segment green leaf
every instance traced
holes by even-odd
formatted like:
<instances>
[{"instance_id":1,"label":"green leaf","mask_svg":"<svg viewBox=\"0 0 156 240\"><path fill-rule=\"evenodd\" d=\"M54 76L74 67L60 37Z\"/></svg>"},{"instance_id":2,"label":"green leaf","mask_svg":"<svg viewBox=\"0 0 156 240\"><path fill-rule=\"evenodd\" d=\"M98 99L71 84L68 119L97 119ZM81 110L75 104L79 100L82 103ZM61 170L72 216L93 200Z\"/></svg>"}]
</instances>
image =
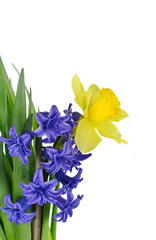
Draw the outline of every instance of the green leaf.
<instances>
[{"instance_id":1,"label":"green leaf","mask_svg":"<svg viewBox=\"0 0 156 240\"><path fill-rule=\"evenodd\" d=\"M9 132L8 134L9 130L8 121L10 122L10 118L11 120L12 121L11 117L8 116L10 116L9 112L8 99L6 91L5 93L5 104L4 102L5 106L4 115L3 114L4 118L3 129L2 128L3 132L2 130L2 135L7 138L9 137Z\"/></svg>"},{"instance_id":2,"label":"green leaf","mask_svg":"<svg viewBox=\"0 0 156 240\"><path fill-rule=\"evenodd\" d=\"M25 86L24 75L24 71L23 68L20 74L17 90L15 102L15 104L13 116L13 120L12 125L16 125L17 134L20 135L22 132L26 119L26 105ZM12 190L13 200L16 201L21 195L22 191L19 186L20 182L21 182L27 178L28 178L29 174L28 173L28 166L25 166L23 165L18 157L12 157L13 161L13 171L12 186ZM24 179L23 178L24 175Z\"/></svg>"},{"instance_id":3,"label":"green leaf","mask_svg":"<svg viewBox=\"0 0 156 240\"><path fill-rule=\"evenodd\" d=\"M4 164L7 176L10 186L12 181L13 168L11 167L13 167L12 164L12 160L9 154L5 155L4 156Z\"/></svg>"},{"instance_id":4,"label":"green leaf","mask_svg":"<svg viewBox=\"0 0 156 240\"><path fill-rule=\"evenodd\" d=\"M12 127L8 125L10 125L12 120L9 116L10 116L10 110L7 94L5 94L5 115L4 113L5 120L3 125L2 134L4 137L9 138L10 138L9 135L9 128ZM8 179L11 184L12 178L12 169L13 165L12 164L12 160L9 154L8 153L8 149L5 144L5 148L4 163Z\"/></svg>"},{"instance_id":5,"label":"green leaf","mask_svg":"<svg viewBox=\"0 0 156 240\"><path fill-rule=\"evenodd\" d=\"M26 178L25 181L29 181L27 180L29 179L29 180L32 179L33 175L34 175L36 163L35 158L34 149L32 146L32 153L28 158L28 165L29 171L28 169L29 175L29 177L28 179ZM28 118L26 119L23 130L22 132L27 131L31 131L32 129L33 114L30 114Z\"/></svg>"},{"instance_id":6,"label":"green leaf","mask_svg":"<svg viewBox=\"0 0 156 240\"><path fill-rule=\"evenodd\" d=\"M50 203L46 203L44 206L43 213L43 218L42 229L42 233L41 240L46 240L48 239L49 225L49 220L50 208L51 204Z\"/></svg>"},{"instance_id":7,"label":"green leaf","mask_svg":"<svg viewBox=\"0 0 156 240\"><path fill-rule=\"evenodd\" d=\"M1 105L0 114L0 128L1 130L4 122L4 118L3 116L5 109L5 91L7 95L11 111L10 112L10 117L12 120L12 115L14 107L15 99L15 95L12 87L11 82L8 77L1 58L0 56L0 107Z\"/></svg>"},{"instance_id":8,"label":"green leaf","mask_svg":"<svg viewBox=\"0 0 156 240\"><path fill-rule=\"evenodd\" d=\"M15 226L16 236L17 236L16 240L18 239L19 240L30 240L32 239L31 232L31 223L23 223ZM11 240L13 239L8 239Z\"/></svg>"},{"instance_id":9,"label":"green leaf","mask_svg":"<svg viewBox=\"0 0 156 240\"><path fill-rule=\"evenodd\" d=\"M7 240L3 230L0 224L0 240Z\"/></svg>"},{"instance_id":10,"label":"green leaf","mask_svg":"<svg viewBox=\"0 0 156 240\"><path fill-rule=\"evenodd\" d=\"M38 124L36 120L36 112L32 99L32 91L30 87L30 93L26 87L26 90L29 102L28 111L28 115L33 114L33 130L37 129L38 128Z\"/></svg>"},{"instance_id":11,"label":"green leaf","mask_svg":"<svg viewBox=\"0 0 156 240\"><path fill-rule=\"evenodd\" d=\"M53 240L56 240L57 226L57 222L56 222L52 220L51 224L51 231ZM58 209L59 208L55 205L53 205L52 214L52 218L53 220L53 217L56 213L57 215ZM56 187L55 189L58 190L60 187L60 182L59 182Z\"/></svg>"},{"instance_id":12,"label":"green leaf","mask_svg":"<svg viewBox=\"0 0 156 240\"><path fill-rule=\"evenodd\" d=\"M7 177L4 165L4 159L3 148L3 144L4 143L0 142L0 205L1 207L4 206L3 200L5 196L9 193L10 193L10 188ZM8 240L16 240L17 238L15 236L14 226L13 223L9 222L8 219L8 215L4 213L0 210L0 218L3 225L4 230Z\"/></svg>"},{"instance_id":13,"label":"green leaf","mask_svg":"<svg viewBox=\"0 0 156 240\"><path fill-rule=\"evenodd\" d=\"M9 97L9 101L12 103L12 107L14 104L13 104L15 100L15 95L12 87L11 82L8 77L6 71L4 67L4 65L0 56L0 76L2 83L3 81L4 86L7 91Z\"/></svg>"},{"instance_id":14,"label":"green leaf","mask_svg":"<svg viewBox=\"0 0 156 240\"><path fill-rule=\"evenodd\" d=\"M16 94L15 105L14 109L12 125L16 125L16 129L19 136L21 134L25 123L26 117L26 101L25 86L24 75L24 71L23 68L20 74L17 90Z\"/></svg>"},{"instance_id":15,"label":"green leaf","mask_svg":"<svg viewBox=\"0 0 156 240\"><path fill-rule=\"evenodd\" d=\"M30 114L28 118L26 119L22 132L27 131L31 131L32 130L32 126L33 114Z\"/></svg>"},{"instance_id":16,"label":"green leaf","mask_svg":"<svg viewBox=\"0 0 156 240\"><path fill-rule=\"evenodd\" d=\"M1 85L0 88L0 130L2 130L4 122L5 114L4 116L5 110L5 88L4 90L3 85Z\"/></svg>"},{"instance_id":17,"label":"green leaf","mask_svg":"<svg viewBox=\"0 0 156 240\"><path fill-rule=\"evenodd\" d=\"M48 228L48 235L47 240L53 240L53 239L50 228Z\"/></svg>"},{"instance_id":18,"label":"green leaf","mask_svg":"<svg viewBox=\"0 0 156 240\"><path fill-rule=\"evenodd\" d=\"M12 125L16 125L17 134L19 135L22 133L26 120L26 99L25 86L24 75L24 71L22 68L19 79L16 95L15 104L14 108ZM22 163L18 157L12 157L13 161L13 167L12 188L12 193L13 201L15 201L20 197L22 196L22 190L19 186L21 182L26 183L30 182L29 181L29 164L27 165L22 164ZM25 224L21 224L17 226L16 225L15 231L16 229L16 235L18 236L17 240L30 240L31 238L31 225L32 224L29 223Z\"/></svg>"}]
</instances>

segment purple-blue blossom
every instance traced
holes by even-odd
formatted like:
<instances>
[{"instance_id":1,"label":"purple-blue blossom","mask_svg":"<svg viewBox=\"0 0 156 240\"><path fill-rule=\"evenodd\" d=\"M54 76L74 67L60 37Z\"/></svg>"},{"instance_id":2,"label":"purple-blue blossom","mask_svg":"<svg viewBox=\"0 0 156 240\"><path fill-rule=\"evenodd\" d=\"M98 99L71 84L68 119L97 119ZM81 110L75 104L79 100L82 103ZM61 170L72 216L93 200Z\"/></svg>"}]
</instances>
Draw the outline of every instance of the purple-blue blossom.
<instances>
[{"instance_id":1,"label":"purple-blue blossom","mask_svg":"<svg viewBox=\"0 0 156 240\"><path fill-rule=\"evenodd\" d=\"M79 206L80 202L83 197L83 194L82 196L78 195L76 199L74 199L74 196L71 191L68 191L67 194L67 199L62 198L64 197L60 197L56 200L58 200L56 204L60 209L62 211L54 215L54 221L59 221L66 222L69 215L71 218L73 214L73 209L77 208Z\"/></svg>"},{"instance_id":2,"label":"purple-blue blossom","mask_svg":"<svg viewBox=\"0 0 156 240\"><path fill-rule=\"evenodd\" d=\"M74 145L72 149L72 152L74 156L74 159L72 163L71 170L75 167L76 168L81 165L81 161L85 160L91 156L92 154L90 153L86 154L82 154L77 147L74 142L74 139L72 144Z\"/></svg>"},{"instance_id":3,"label":"purple-blue blossom","mask_svg":"<svg viewBox=\"0 0 156 240\"><path fill-rule=\"evenodd\" d=\"M47 201L51 203L56 203L56 198L58 198L64 191L64 189L62 188L58 190L54 190L54 189L58 183L58 180L54 179L53 180L44 182L42 169L40 168L38 169L37 169L35 174L33 178L33 182L31 182L28 184L21 183L20 186L23 190L24 191L23 194L26 198L29 204L31 205L36 203L40 205L41 206L47 202Z\"/></svg>"},{"instance_id":4,"label":"purple-blue blossom","mask_svg":"<svg viewBox=\"0 0 156 240\"><path fill-rule=\"evenodd\" d=\"M66 122L71 125L71 129L70 133L72 134L73 132L73 128L77 125L77 121L78 121L81 115L82 114L76 113L78 112L73 113L72 110L72 104L70 103L67 110L64 110L64 114L65 112L66 116L69 116L69 120Z\"/></svg>"},{"instance_id":5,"label":"purple-blue blossom","mask_svg":"<svg viewBox=\"0 0 156 240\"><path fill-rule=\"evenodd\" d=\"M53 147L48 147L44 149L43 156L46 159L50 161L46 162L41 162L41 164L45 170L46 172L50 172L51 174L55 174L60 170L65 170L65 171L69 170L71 171L73 167L76 167L80 165L81 164L80 161L84 160L91 156L91 154L82 154L77 148L74 144L74 141L69 138L67 142L66 140L65 142L62 149L57 149Z\"/></svg>"},{"instance_id":6,"label":"purple-blue blossom","mask_svg":"<svg viewBox=\"0 0 156 240\"><path fill-rule=\"evenodd\" d=\"M66 173L61 170L56 173L55 175L56 179L60 181L63 185L65 189L71 189L71 190L77 187L77 186L83 179L82 177L81 179L82 169L81 167L79 170L78 168L78 173L73 177L68 177L70 176L66 175Z\"/></svg>"},{"instance_id":7,"label":"purple-blue blossom","mask_svg":"<svg viewBox=\"0 0 156 240\"><path fill-rule=\"evenodd\" d=\"M36 116L37 121L39 124L39 128L37 129L33 132L37 137L41 137L46 136L45 140L44 138L43 141L45 143L51 143L55 141L58 136L62 136L63 134L68 132L71 131L72 126L71 125L68 121L70 120L70 115L68 114L64 115L66 116L61 117L58 108L54 105L53 105L50 110L50 112L45 112L37 113Z\"/></svg>"},{"instance_id":8,"label":"purple-blue blossom","mask_svg":"<svg viewBox=\"0 0 156 240\"><path fill-rule=\"evenodd\" d=\"M10 198L10 194L7 194L4 198L4 203L6 207L4 208L0 207L1 210L5 213L9 215L8 218L8 220L11 222L15 222L17 226L18 225L21 223L27 223L31 222L34 217L36 214L35 212L31 213L26 213L31 206L27 203L27 201L25 197L22 197L17 200L17 202L13 203L12 202Z\"/></svg>"},{"instance_id":9,"label":"purple-blue blossom","mask_svg":"<svg viewBox=\"0 0 156 240\"><path fill-rule=\"evenodd\" d=\"M44 157L51 161L44 163L45 162L41 162L41 164L45 170L46 171L51 173L54 174L60 170L61 169L66 170L70 170L71 166L72 166L72 162L74 158L73 154L71 154L71 151L70 146L67 141L64 144L62 149L57 149L52 147L48 147L44 149Z\"/></svg>"},{"instance_id":10,"label":"purple-blue blossom","mask_svg":"<svg viewBox=\"0 0 156 240\"><path fill-rule=\"evenodd\" d=\"M31 132L28 132L28 131L19 136L17 135L16 130L16 126L12 126L9 131L9 134L10 138L8 139L1 136L0 137L0 141L1 141L8 145L9 155L12 156L19 157L22 163L26 165L27 163L28 165L28 155L29 157L32 153L32 151L29 147L31 142L33 138Z\"/></svg>"}]
</instances>

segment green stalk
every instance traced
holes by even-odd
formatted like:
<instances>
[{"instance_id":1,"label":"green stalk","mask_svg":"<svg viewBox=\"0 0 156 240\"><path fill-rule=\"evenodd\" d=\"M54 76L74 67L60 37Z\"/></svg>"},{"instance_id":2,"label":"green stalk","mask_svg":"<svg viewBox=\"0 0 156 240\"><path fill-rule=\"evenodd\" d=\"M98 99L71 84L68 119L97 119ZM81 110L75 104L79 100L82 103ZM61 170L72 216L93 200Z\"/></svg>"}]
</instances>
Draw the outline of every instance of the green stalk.
<instances>
[{"instance_id":1,"label":"green stalk","mask_svg":"<svg viewBox=\"0 0 156 240\"><path fill-rule=\"evenodd\" d=\"M56 240L57 226L57 222L53 221L53 217L58 211L58 207L55 205L53 205L52 214L51 230L52 234L52 239L55 240ZM57 191L60 187L60 181L56 187L56 189Z\"/></svg>"},{"instance_id":2,"label":"green stalk","mask_svg":"<svg viewBox=\"0 0 156 240\"><path fill-rule=\"evenodd\" d=\"M50 207L51 204L50 203L46 203L44 206L43 211L43 216L42 231L42 235L41 240L48 240L48 235L49 225L49 221Z\"/></svg>"},{"instance_id":3,"label":"green stalk","mask_svg":"<svg viewBox=\"0 0 156 240\"><path fill-rule=\"evenodd\" d=\"M41 213L42 207L37 204L36 203L35 212L36 210L36 215L32 222L32 240L40 240L41 238L41 223L42 215ZM40 138L36 138L36 169L40 168L40 163L42 155L41 153L42 139Z\"/></svg>"}]
</instances>

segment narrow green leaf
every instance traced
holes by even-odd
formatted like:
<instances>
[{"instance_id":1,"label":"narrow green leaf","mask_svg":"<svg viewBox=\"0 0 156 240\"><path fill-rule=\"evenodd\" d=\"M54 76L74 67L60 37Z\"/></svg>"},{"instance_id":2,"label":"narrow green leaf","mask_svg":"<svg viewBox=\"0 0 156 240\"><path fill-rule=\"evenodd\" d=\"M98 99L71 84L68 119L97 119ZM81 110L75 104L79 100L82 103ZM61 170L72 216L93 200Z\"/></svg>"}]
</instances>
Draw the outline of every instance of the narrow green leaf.
<instances>
[{"instance_id":1,"label":"narrow green leaf","mask_svg":"<svg viewBox=\"0 0 156 240\"><path fill-rule=\"evenodd\" d=\"M53 240L53 239L50 228L48 228L48 236L46 240Z\"/></svg>"},{"instance_id":2,"label":"narrow green leaf","mask_svg":"<svg viewBox=\"0 0 156 240\"><path fill-rule=\"evenodd\" d=\"M3 137L10 138L9 133L9 128L12 126L10 126L12 119L8 116L10 116L10 108L8 98L6 93L5 95L5 115L4 113L5 120L3 126L2 133ZM9 182L10 184L12 180L12 170L13 166L12 164L12 160L9 154L8 153L8 149L5 144L5 148L4 163L7 175Z\"/></svg>"},{"instance_id":3,"label":"narrow green leaf","mask_svg":"<svg viewBox=\"0 0 156 240\"><path fill-rule=\"evenodd\" d=\"M25 86L24 75L24 71L22 68L19 79L16 95L14 110L13 117L12 125L16 125L17 134L20 135L22 132L25 124L26 118L26 99ZM22 196L22 190L20 187L20 182L27 183L29 182L29 164L27 165L22 164L22 163L18 157L12 157L13 161L13 168L12 187L12 191L13 201L15 201L20 197ZM15 231L16 229L16 235L18 240L31 240L31 225L32 224L29 223L25 224L21 224L17 226L16 225Z\"/></svg>"},{"instance_id":4,"label":"narrow green leaf","mask_svg":"<svg viewBox=\"0 0 156 240\"><path fill-rule=\"evenodd\" d=\"M23 129L25 123L26 117L26 101L25 86L24 75L24 71L23 68L20 74L17 90L16 94L15 105L14 109L12 125L16 125L16 129L18 134L20 135Z\"/></svg>"},{"instance_id":5,"label":"narrow green leaf","mask_svg":"<svg viewBox=\"0 0 156 240\"><path fill-rule=\"evenodd\" d=\"M15 101L15 95L12 87L11 82L8 77L1 58L0 56L0 87L1 89L5 89L5 92L6 90L8 96L8 100L9 100L12 111L13 112L14 105Z\"/></svg>"},{"instance_id":6,"label":"narrow green leaf","mask_svg":"<svg viewBox=\"0 0 156 240\"><path fill-rule=\"evenodd\" d=\"M32 239L31 232L31 223L23 223L15 226L16 236L17 236L16 240L18 239L19 240L30 240ZM13 239L8 239L11 240Z\"/></svg>"},{"instance_id":7,"label":"narrow green leaf","mask_svg":"<svg viewBox=\"0 0 156 240\"><path fill-rule=\"evenodd\" d=\"M7 240L3 230L0 224L0 240Z\"/></svg>"},{"instance_id":8,"label":"narrow green leaf","mask_svg":"<svg viewBox=\"0 0 156 240\"><path fill-rule=\"evenodd\" d=\"M28 115L33 114L33 130L37 129L38 128L38 124L36 120L36 112L32 99L32 91L30 87L30 93L26 87L26 90L29 102L28 111Z\"/></svg>"},{"instance_id":9,"label":"narrow green leaf","mask_svg":"<svg viewBox=\"0 0 156 240\"><path fill-rule=\"evenodd\" d=\"M32 154L28 157L29 162L28 165L29 171L28 169L29 174L29 178L28 179L27 178L24 180L28 181L26 180L30 179L28 180L32 179L33 176L35 171L36 164L35 159L35 155L33 146L31 146L32 150ZM31 113L27 119L26 119L23 130L22 132L27 131L31 131L32 129L33 114Z\"/></svg>"},{"instance_id":10,"label":"narrow green leaf","mask_svg":"<svg viewBox=\"0 0 156 240\"><path fill-rule=\"evenodd\" d=\"M26 103L25 86L24 75L24 71L23 68L20 74L17 90L14 109L12 125L16 125L17 134L20 135L22 132L26 119ZM23 165L18 157L12 157L13 161L13 171L12 186L12 190L13 200L16 201L21 195L22 191L19 186L20 182L23 182L21 181L28 179L29 174L28 173L28 166L25 166ZM23 178L24 175L24 179Z\"/></svg>"},{"instance_id":11,"label":"narrow green leaf","mask_svg":"<svg viewBox=\"0 0 156 240\"><path fill-rule=\"evenodd\" d=\"M8 121L8 117L9 119L11 118L7 116L9 116L9 112L8 109L9 111L8 106L8 99L6 91L5 92L5 101L4 105L5 103L4 117L3 130L2 128L3 132L2 130L2 135L7 138L9 137L8 131L9 133Z\"/></svg>"},{"instance_id":12,"label":"narrow green leaf","mask_svg":"<svg viewBox=\"0 0 156 240\"><path fill-rule=\"evenodd\" d=\"M5 91L3 87L4 86L0 86L0 132L2 130L4 122L5 114L4 116L5 110Z\"/></svg>"},{"instance_id":13,"label":"narrow green leaf","mask_svg":"<svg viewBox=\"0 0 156 240\"><path fill-rule=\"evenodd\" d=\"M9 154L5 155L4 156L4 164L7 176L10 186L11 185L12 179L13 169L11 156L10 158Z\"/></svg>"},{"instance_id":14,"label":"narrow green leaf","mask_svg":"<svg viewBox=\"0 0 156 240\"><path fill-rule=\"evenodd\" d=\"M57 226L57 222L56 222L52 220L51 224L51 231L53 240L56 240ZM55 205L53 205L52 214L52 218L53 220L53 217L56 213L57 215L58 209L59 208ZM55 189L58 190L60 187L60 182L59 182Z\"/></svg>"},{"instance_id":15,"label":"narrow green leaf","mask_svg":"<svg viewBox=\"0 0 156 240\"><path fill-rule=\"evenodd\" d=\"M8 138L9 136L9 130L12 125L12 118L13 114L10 103L8 97L7 92L5 92L5 105L4 120L4 125L3 123L4 127L3 136Z\"/></svg>"},{"instance_id":16,"label":"narrow green leaf","mask_svg":"<svg viewBox=\"0 0 156 240\"><path fill-rule=\"evenodd\" d=\"M52 239L55 240L56 240L57 228L57 222L53 220L54 215L57 214L58 210L58 207L55 205L53 205L52 214L51 229ZM58 140L55 145L55 148L59 148L58 149L62 148L62 137L60 138L58 138ZM55 189L57 190L60 189L60 183L59 181ZM50 178L51 179L54 177L51 175Z\"/></svg>"},{"instance_id":17,"label":"narrow green leaf","mask_svg":"<svg viewBox=\"0 0 156 240\"><path fill-rule=\"evenodd\" d=\"M49 224L49 220L50 208L51 204L49 203L48 203L44 205L43 214L43 218L42 229L42 233L41 240L47 240L48 238Z\"/></svg>"},{"instance_id":18,"label":"narrow green leaf","mask_svg":"<svg viewBox=\"0 0 156 240\"><path fill-rule=\"evenodd\" d=\"M26 169L23 169L23 165L18 157L12 157L13 163L13 168L12 183L12 195L13 201L15 201L19 198L21 197L22 193L22 189L20 187L20 183L22 182L21 178L22 180L22 169L24 170ZM25 174L27 174L26 172Z\"/></svg>"},{"instance_id":19,"label":"narrow green leaf","mask_svg":"<svg viewBox=\"0 0 156 240\"><path fill-rule=\"evenodd\" d=\"M33 114L30 114L28 118L26 119L22 132L27 131L31 131L32 130L32 126Z\"/></svg>"},{"instance_id":20,"label":"narrow green leaf","mask_svg":"<svg viewBox=\"0 0 156 240\"><path fill-rule=\"evenodd\" d=\"M4 159L3 148L3 144L4 143L0 142L0 206L3 207L4 207L4 205L3 200L5 196L9 193L10 193L10 190L8 181L4 165ZM0 218L2 223L4 227L5 233L6 235L8 240L16 240L17 238L15 237L14 224L8 221L8 215L4 213L0 210Z\"/></svg>"}]
</instances>

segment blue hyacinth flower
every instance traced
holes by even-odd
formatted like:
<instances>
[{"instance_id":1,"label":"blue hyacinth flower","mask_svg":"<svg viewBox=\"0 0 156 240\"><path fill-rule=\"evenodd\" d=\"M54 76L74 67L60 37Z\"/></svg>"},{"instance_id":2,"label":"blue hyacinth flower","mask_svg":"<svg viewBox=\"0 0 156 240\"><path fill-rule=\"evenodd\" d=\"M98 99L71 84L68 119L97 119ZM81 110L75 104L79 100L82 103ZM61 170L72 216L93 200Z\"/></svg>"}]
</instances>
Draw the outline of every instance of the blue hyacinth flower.
<instances>
[{"instance_id":1,"label":"blue hyacinth flower","mask_svg":"<svg viewBox=\"0 0 156 240\"><path fill-rule=\"evenodd\" d=\"M41 164L45 170L46 172L50 172L51 174L55 174L60 170L65 170L65 171L69 170L71 171L73 167L76 167L80 165L81 164L80 161L84 160L91 156L91 154L82 154L77 148L74 144L74 141L69 138L67 142L66 140L65 142L62 149L57 149L52 147L48 147L44 149L43 156L46 159L50 161L46 162L41 162Z\"/></svg>"},{"instance_id":2,"label":"blue hyacinth flower","mask_svg":"<svg viewBox=\"0 0 156 240\"><path fill-rule=\"evenodd\" d=\"M54 190L54 189L58 183L58 180L54 179L50 181L44 182L42 169L40 168L41 169L37 169L33 179L33 182L28 183L30 184L25 184L21 183L20 186L23 190L24 192L23 194L26 198L29 204L31 205L36 203L40 205L41 206L47 202L47 201L51 203L56 203L56 198L58 198L64 191L64 189Z\"/></svg>"},{"instance_id":3,"label":"blue hyacinth flower","mask_svg":"<svg viewBox=\"0 0 156 240\"><path fill-rule=\"evenodd\" d=\"M7 194L4 199L4 203L6 207L4 208L0 207L1 210L5 213L9 215L8 220L11 222L15 222L17 226L18 225L21 223L29 223L33 219L36 214L35 212L33 213L26 213L31 206L28 204L26 198L24 197L18 199L17 202L13 203L12 202L10 198L10 194Z\"/></svg>"},{"instance_id":4,"label":"blue hyacinth flower","mask_svg":"<svg viewBox=\"0 0 156 240\"><path fill-rule=\"evenodd\" d=\"M26 132L19 136L17 135L16 130L16 126L12 126L9 131L9 133L10 139L5 138L1 136L0 137L0 141L1 141L8 145L9 155L12 156L19 157L22 163L26 165L27 163L28 165L28 155L29 157L32 153L32 150L29 149L30 144L33 138L31 133L30 132Z\"/></svg>"},{"instance_id":5,"label":"blue hyacinth flower","mask_svg":"<svg viewBox=\"0 0 156 240\"><path fill-rule=\"evenodd\" d=\"M78 146L74 146L73 149L73 151L74 159L72 163L71 170L75 167L76 168L81 165L81 161L85 160L91 156L93 154L90 153L86 154L82 154L77 147Z\"/></svg>"},{"instance_id":6,"label":"blue hyacinth flower","mask_svg":"<svg viewBox=\"0 0 156 240\"><path fill-rule=\"evenodd\" d=\"M81 167L79 170L78 168L78 172L74 177L70 177L63 172L62 170L58 171L55 175L56 179L60 181L63 185L66 190L69 189L71 190L77 187L77 185L84 179L82 178L81 177L82 171Z\"/></svg>"},{"instance_id":7,"label":"blue hyacinth flower","mask_svg":"<svg viewBox=\"0 0 156 240\"><path fill-rule=\"evenodd\" d=\"M44 149L44 153L43 154L46 159L50 160L50 161L46 163L42 162L41 163L46 172L50 172L50 173L54 174L60 170L61 169L66 170L70 170L70 169L72 165L72 161L74 160L74 156L72 153L69 143L66 141L62 149L57 149L52 147L48 147Z\"/></svg>"},{"instance_id":8,"label":"blue hyacinth flower","mask_svg":"<svg viewBox=\"0 0 156 240\"><path fill-rule=\"evenodd\" d=\"M34 131L33 133L38 137L43 137L45 134L46 138L42 140L45 143L51 143L55 141L58 136L62 136L65 133L70 131L72 127L71 124L68 123L69 118L70 120L70 115L68 114L62 117L61 118L60 113L58 109L55 105L53 105L50 110L50 112L45 112L37 113L36 116L37 121L39 124L39 128Z\"/></svg>"},{"instance_id":9,"label":"blue hyacinth flower","mask_svg":"<svg viewBox=\"0 0 156 240\"><path fill-rule=\"evenodd\" d=\"M82 115L76 112L73 113L72 110L72 104L70 103L67 110L64 110L64 113L67 114L65 115L69 117L69 120L66 122L71 125L71 129L70 134L74 133L73 132L74 127L77 125L77 122L81 116Z\"/></svg>"},{"instance_id":10,"label":"blue hyacinth flower","mask_svg":"<svg viewBox=\"0 0 156 240\"><path fill-rule=\"evenodd\" d=\"M69 215L71 218L73 214L73 209L77 208L80 203L80 202L83 197L83 194L82 196L78 195L76 199L74 199L74 196L71 191L68 191L67 194L67 199L65 199L61 197L59 197L57 202L56 204L60 209L62 211L54 215L54 221L59 221L66 222Z\"/></svg>"}]
</instances>

